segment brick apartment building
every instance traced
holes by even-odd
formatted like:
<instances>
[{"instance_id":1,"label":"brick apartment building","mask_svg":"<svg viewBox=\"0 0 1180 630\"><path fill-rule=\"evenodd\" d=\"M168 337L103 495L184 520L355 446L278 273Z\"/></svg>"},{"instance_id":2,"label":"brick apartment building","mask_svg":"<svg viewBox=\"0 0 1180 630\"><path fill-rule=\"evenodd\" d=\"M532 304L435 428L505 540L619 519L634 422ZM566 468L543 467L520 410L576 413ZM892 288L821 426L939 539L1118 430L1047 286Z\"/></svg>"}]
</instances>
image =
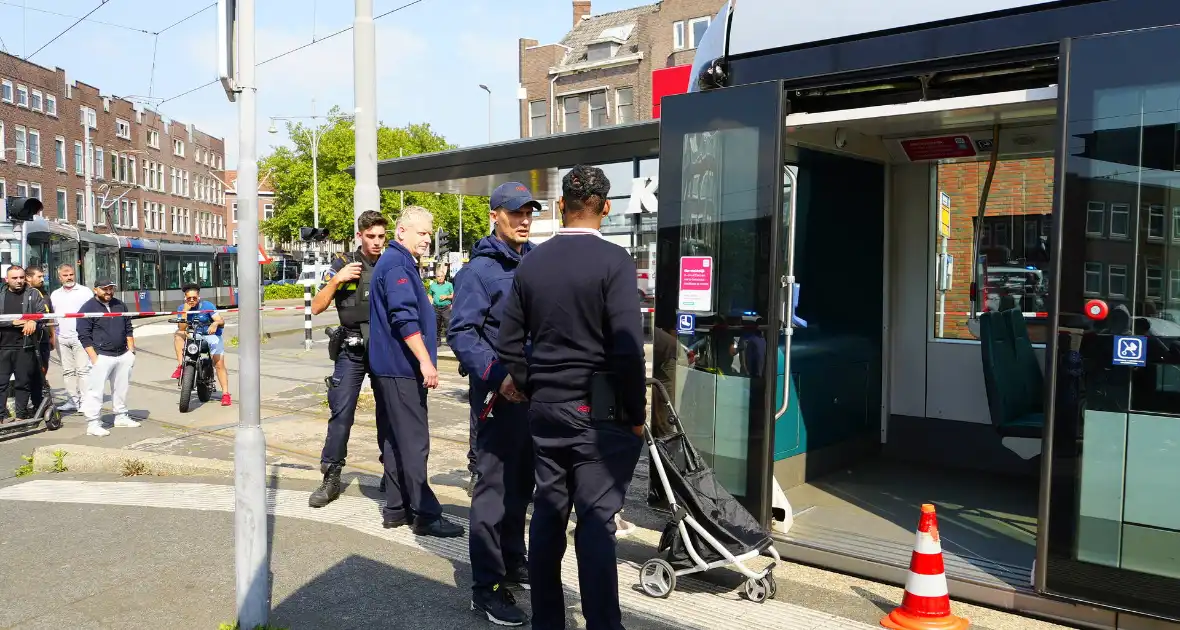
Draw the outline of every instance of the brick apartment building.
<instances>
[{"instance_id":1,"label":"brick apartment building","mask_svg":"<svg viewBox=\"0 0 1180 630\"><path fill-rule=\"evenodd\" d=\"M230 232L230 245L237 245L240 237L238 222L238 203L236 194L237 170L225 171L225 182L227 186L225 197L225 205ZM258 220L261 222L272 217L275 210L275 192L268 174L264 173L259 179L258 194ZM259 244L270 254L276 254L276 244L268 237L260 236Z\"/></svg>"},{"instance_id":2,"label":"brick apartment building","mask_svg":"<svg viewBox=\"0 0 1180 630\"><path fill-rule=\"evenodd\" d=\"M224 141L177 121L169 121L126 100L102 94L98 88L70 79L64 69L49 69L0 52L0 196L32 196L43 200L45 218L85 227L84 196L87 158L91 165L95 232L176 242L228 243L222 171L224 167ZM11 224L0 224L0 254L6 262L18 260L19 238ZM90 133L90 152L84 158L87 126Z\"/></svg>"}]
</instances>

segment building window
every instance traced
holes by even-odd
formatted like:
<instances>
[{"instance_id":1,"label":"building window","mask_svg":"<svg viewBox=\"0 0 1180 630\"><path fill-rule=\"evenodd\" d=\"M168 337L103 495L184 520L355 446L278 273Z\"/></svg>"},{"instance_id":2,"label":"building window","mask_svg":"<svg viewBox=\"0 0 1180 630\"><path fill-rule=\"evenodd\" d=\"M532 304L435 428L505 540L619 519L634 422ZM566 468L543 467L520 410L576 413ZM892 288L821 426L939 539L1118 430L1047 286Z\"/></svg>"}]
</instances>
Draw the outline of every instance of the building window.
<instances>
[{"instance_id":1,"label":"building window","mask_svg":"<svg viewBox=\"0 0 1180 630\"><path fill-rule=\"evenodd\" d=\"M131 135L131 124L127 121L120 119L116 119L116 135L121 138L130 139Z\"/></svg>"},{"instance_id":2,"label":"building window","mask_svg":"<svg viewBox=\"0 0 1180 630\"><path fill-rule=\"evenodd\" d=\"M1102 271L1103 265L1099 262L1085 262L1084 290L1085 294L1095 296L1101 295Z\"/></svg>"},{"instance_id":3,"label":"building window","mask_svg":"<svg viewBox=\"0 0 1180 630\"><path fill-rule=\"evenodd\" d=\"M0 179L0 199L6 199L7 195L6 194L6 183L4 179Z\"/></svg>"},{"instance_id":4,"label":"building window","mask_svg":"<svg viewBox=\"0 0 1180 630\"><path fill-rule=\"evenodd\" d=\"M75 141L74 146L74 151L75 173L78 175L84 175L83 147L83 143L80 141Z\"/></svg>"},{"instance_id":5,"label":"building window","mask_svg":"<svg viewBox=\"0 0 1180 630\"><path fill-rule=\"evenodd\" d=\"M589 95L589 105L590 109L589 116L589 128L597 128L607 126L609 123L607 113L607 101L605 92L594 92Z\"/></svg>"},{"instance_id":6,"label":"building window","mask_svg":"<svg viewBox=\"0 0 1180 630\"><path fill-rule=\"evenodd\" d=\"M633 88L628 87L616 89L616 106L617 110L616 119L616 124L627 124L635 121L635 111L633 99Z\"/></svg>"},{"instance_id":7,"label":"building window","mask_svg":"<svg viewBox=\"0 0 1180 630\"><path fill-rule=\"evenodd\" d=\"M236 228L232 233L233 240L232 244L235 246L239 245L238 244L239 236L239 232Z\"/></svg>"},{"instance_id":8,"label":"building window","mask_svg":"<svg viewBox=\"0 0 1180 630\"><path fill-rule=\"evenodd\" d=\"M92 129L97 129L97 120L96 111L92 108L85 106L80 106L80 115L85 124Z\"/></svg>"},{"instance_id":9,"label":"building window","mask_svg":"<svg viewBox=\"0 0 1180 630\"><path fill-rule=\"evenodd\" d=\"M1148 238L1161 239L1165 238L1165 213L1163 205L1150 205L1148 208Z\"/></svg>"},{"instance_id":10,"label":"building window","mask_svg":"<svg viewBox=\"0 0 1180 630\"><path fill-rule=\"evenodd\" d=\"M30 129L28 132L28 163L32 166L41 166L40 139L40 132L35 130Z\"/></svg>"},{"instance_id":11,"label":"building window","mask_svg":"<svg viewBox=\"0 0 1180 630\"><path fill-rule=\"evenodd\" d=\"M13 103L14 97L13 82L6 80L0 82L0 100L9 103Z\"/></svg>"},{"instance_id":12,"label":"building window","mask_svg":"<svg viewBox=\"0 0 1180 630\"><path fill-rule=\"evenodd\" d=\"M75 209L76 221L80 223L84 221L83 212L84 214L83 199L83 193L80 191L75 191Z\"/></svg>"},{"instance_id":13,"label":"building window","mask_svg":"<svg viewBox=\"0 0 1180 630\"><path fill-rule=\"evenodd\" d=\"M43 93L37 90L33 90L31 93L30 105L30 109L40 112L44 111L43 102Z\"/></svg>"},{"instance_id":14,"label":"building window","mask_svg":"<svg viewBox=\"0 0 1180 630\"><path fill-rule=\"evenodd\" d=\"M1129 204L1111 204L1110 235L1113 238L1128 238L1130 233Z\"/></svg>"},{"instance_id":15,"label":"building window","mask_svg":"<svg viewBox=\"0 0 1180 630\"><path fill-rule=\"evenodd\" d=\"M674 50L681 50L685 48L685 23L682 21L673 22L673 46Z\"/></svg>"},{"instance_id":16,"label":"building window","mask_svg":"<svg viewBox=\"0 0 1180 630\"><path fill-rule=\"evenodd\" d=\"M530 137L540 137L548 134L548 102L543 100L541 101L533 101L529 103Z\"/></svg>"},{"instance_id":17,"label":"building window","mask_svg":"<svg viewBox=\"0 0 1180 630\"><path fill-rule=\"evenodd\" d=\"M1149 299L1162 299L1163 295L1163 268L1152 266L1147 266L1145 273L1145 279L1146 297Z\"/></svg>"},{"instance_id":18,"label":"building window","mask_svg":"<svg viewBox=\"0 0 1180 630\"><path fill-rule=\"evenodd\" d=\"M1172 208L1172 219L1171 232L1173 241L1180 241L1180 205ZM0 135L0 141L2 141L2 135Z\"/></svg>"},{"instance_id":19,"label":"building window","mask_svg":"<svg viewBox=\"0 0 1180 630\"><path fill-rule=\"evenodd\" d=\"M150 147L158 149L160 148L160 138L159 131L155 130L148 130L147 135L148 143Z\"/></svg>"},{"instance_id":20,"label":"building window","mask_svg":"<svg viewBox=\"0 0 1180 630\"><path fill-rule=\"evenodd\" d=\"M1110 265L1108 268L1108 295L1111 297L1125 297L1127 294L1127 269L1125 265Z\"/></svg>"},{"instance_id":21,"label":"building window","mask_svg":"<svg viewBox=\"0 0 1180 630\"><path fill-rule=\"evenodd\" d=\"M173 139L173 149L174 155L180 157L184 157L185 153L185 147L184 142L178 139Z\"/></svg>"},{"instance_id":22,"label":"building window","mask_svg":"<svg viewBox=\"0 0 1180 630\"><path fill-rule=\"evenodd\" d=\"M57 117L57 98L53 95L45 95L45 113L52 116Z\"/></svg>"},{"instance_id":23,"label":"building window","mask_svg":"<svg viewBox=\"0 0 1180 630\"><path fill-rule=\"evenodd\" d=\"M93 163L92 172L93 176L97 178L103 178L103 166L104 162L103 157L103 149L100 147L96 147L94 151L94 156L95 158Z\"/></svg>"},{"instance_id":24,"label":"building window","mask_svg":"<svg viewBox=\"0 0 1180 630\"><path fill-rule=\"evenodd\" d=\"M689 37L688 47L694 49L698 47L706 32L711 22L711 17L701 17L689 21L688 25Z\"/></svg>"},{"instance_id":25,"label":"building window","mask_svg":"<svg viewBox=\"0 0 1180 630\"><path fill-rule=\"evenodd\" d=\"M1087 205L1086 234L1092 236L1102 236L1104 232L1105 214L1105 203L1098 201L1090 201Z\"/></svg>"},{"instance_id":26,"label":"building window","mask_svg":"<svg viewBox=\"0 0 1180 630\"><path fill-rule=\"evenodd\" d=\"M238 219L238 205L236 201L232 203L232 221L237 223Z\"/></svg>"},{"instance_id":27,"label":"building window","mask_svg":"<svg viewBox=\"0 0 1180 630\"><path fill-rule=\"evenodd\" d=\"M66 190L58 188L56 192L57 210L57 216L59 219L68 220L67 202L68 194Z\"/></svg>"},{"instance_id":28,"label":"building window","mask_svg":"<svg viewBox=\"0 0 1180 630\"><path fill-rule=\"evenodd\" d=\"M16 163L23 164L27 163L28 156L27 139L27 131L22 127L16 127L14 136L15 140L15 149Z\"/></svg>"},{"instance_id":29,"label":"building window","mask_svg":"<svg viewBox=\"0 0 1180 630\"><path fill-rule=\"evenodd\" d=\"M42 192L42 188L41 184L37 183L30 183L29 188L29 196L36 199L42 200L43 197Z\"/></svg>"},{"instance_id":30,"label":"building window","mask_svg":"<svg viewBox=\"0 0 1180 630\"><path fill-rule=\"evenodd\" d=\"M274 212L274 206L271 204L264 204L264 219L269 220L273 218Z\"/></svg>"},{"instance_id":31,"label":"building window","mask_svg":"<svg viewBox=\"0 0 1180 630\"><path fill-rule=\"evenodd\" d=\"M27 87L19 84L16 87L16 105L27 108L29 104L29 92Z\"/></svg>"},{"instance_id":32,"label":"building window","mask_svg":"<svg viewBox=\"0 0 1180 630\"><path fill-rule=\"evenodd\" d=\"M1169 275L1169 298L1171 302L1180 301L1180 268L1170 270Z\"/></svg>"},{"instance_id":33,"label":"building window","mask_svg":"<svg viewBox=\"0 0 1180 630\"><path fill-rule=\"evenodd\" d=\"M568 96L563 99L563 108L564 112L563 123L563 130L568 132L581 130L580 121L580 97L576 96Z\"/></svg>"},{"instance_id":34,"label":"building window","mask_svg":"<svg viewBox=\"0 0 1180 630\"><path fill-rule=\"evenodd\" d=\"M65 139L62 137L55 137L55 163L57 170L66 171L66 148Z\"/></svg>"},{"instance_id":35,"label":"building window","mask_svg":"<svg viewBox=\"0 0 1180 630\"><path fill-rule=\"evenodd\" d=\"M28 197L29 193L28 182L18 181L16 185L16 197Z\"/></svg>"},{"instance_id":36,"label":"building window","mask_svg":"<svg viewBox=\"0 0 1180 630\"><path fill-rule=\"evenodd\" d=\"M5 127L3 121L0 121L0 161L6 161L7 157L7 153L5 139Z\"/></svg>"}]
</instances>

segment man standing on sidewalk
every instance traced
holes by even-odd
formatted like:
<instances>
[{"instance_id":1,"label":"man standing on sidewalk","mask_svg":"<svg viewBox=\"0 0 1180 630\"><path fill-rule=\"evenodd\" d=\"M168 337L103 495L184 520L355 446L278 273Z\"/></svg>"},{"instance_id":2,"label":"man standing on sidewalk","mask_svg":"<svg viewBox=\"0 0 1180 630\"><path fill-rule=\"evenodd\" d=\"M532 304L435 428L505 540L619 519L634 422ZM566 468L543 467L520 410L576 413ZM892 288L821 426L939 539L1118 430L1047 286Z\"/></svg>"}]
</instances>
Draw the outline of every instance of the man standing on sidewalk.
<instances>
[{"instance_id":1,"label":"man standing on sidewalk","mask_svg":"<svg viewBox=\"0 0 1180 630\"><path fill-rule=\"evenodd\" d=\"M86 352L78 338L76 319L61 318L57 322L57 343L62 369L63 386L67 394L67 400L57 408L64 413L80 410L86 381L90 368L90 362ZM93 292L88 288L75 282L75 269L70 264L61 264L57 270L61 286L52 292L50 301L54 313L77 313L83 305L93 297Z\"/></svg>"},{"instance_id":2,"label":"man standing on sidewalk","mask_svg":"<svg viewBox=\"0 0 1180 630\"><path fill-rule=\"evenodd\" d=\"M40 378L35 386L43 391L43 396L50 393L47 377L50 356L55 344L54 330L56 326L54 320L46 320L37 334L37 349ZM44 269L37 265L26 266L26 276L29 287L39 292L45 303L45 313L51 313L53 308L52 303L46 291ZM37 406L28 408L30 417L36 413Z\"/></svg>"},{"instance_id":3,"label":"man standing on sidewalk","mask_svg":"<svg viewBox=\"0 0 1180 630\"><path fill-rule=\"evenodd\" d=\"M417 259L429 252L433 217L425 208L410 206L402 210L395 227L395 241L382 256L374 270L371 288L370 315L371 334L369 358L377 410L377 422L387 424L382 443L387 501L382 513L385 528L399 527L412 522L414 534L441 537L457 537L463 535L463 528L443 517L440 503L428 483L427 466L430 444L427 410L427 390L438 387L436 319L418 269Z\"/></svg>"},{"instance_id":4,"label":"man standing on sidewalk","mask_svg":"<svg viewBox=\"0 0 1180 630\"><path fill-rule=\"evenodd\" d=\"M454 298L454 285L446 280L446 267L440 264L435 273L435 278L429 289L429 293L436 317L436 325L438 333L438 344L441 345L446 342L446 337L452 310L452 302Z\"/></svg>"},{"instance_id":5,"label":"man standing on sidewalk","mask_svg":"<svg viewBox=\"0 0 1180 630\"><path fill-rule=\"evenodd\" d=\"M500 185L490 196L495 233L475 243L470 261L454 279L458 290L447 335L450 346L468 374L471 427L475 443L476 473L470 513L471 530L469 546L473 577L472 609L486 616L494 625L521 626L528 620L505 587L530 588L525 541L526 514L533 488L533 455L526 405L494 351L499 325L497 306L512 289L512 281L517 265L533 246L528 242L533 211L541 208L524 185L513 182Z\"/></svg>"},{"instance_id":6,"label":"man standing on sidewalk","mask_svg":"<svg viewBox=\"0 0 1180 630\"><path fill-rule=\"evenodd\" d=\"M28 407L31 399L34 410L39 407L43 397L36 362L36 351L35 334L44 328L39 320L18 320L0 323L0 422L8 418L7 403L9 379L15 377L15 414L18 420L30 419L32 415ZM27 287L25 270L18 265L11 265L5 273L6 283L0 294L0 315L45 313L45 306L39 291Z\"/></svg>"},{"instance_id":7,"label":"man standing on sidewalk","mask_svg":"<svg viewBox=\"0 0 1180 630\"><path fill-rule=\"evenodd\" d=\"M106 381L111 381L112 405L115 416L113 427L139 427L141 423L131 418L128 414L126 399L135 358L135 345L131 318L126 316L119 317L83 318L77 323L78 337L90 360L91 368L87 380L82 410L88 422L87 435L103 437L110 434L100 420ZM84 313L120 313L127 312L125 304L115 297L115 282L101 278L96 284L94 297L85 303L78 311Z\"/></svg>"},{"instance_id":8,"label":"man standing on sidewalk","mask_svg":"<svg viewBox=\"0 0 1180 630\"><path fill-rule=\"evenodd\" d=\"M370 311L370 286L374 268L385 248L387 236L387 220L381 213L369 210L361 213L357 225L361 247L347 258L336 258L324 276L323 284L312 300L311 309L313 315L319 315L335 302L340 325L334 332L329 345L329 354L334 363L333 373L328 379L328 402L331 413L321 457L321 472L324 476L322 484L309 497L309 506L315 508L323 507L338 498L342 490L341 472L346 462L347 446L363 381L369 370L367 351ZM378 449L382 448L385 427L378 421Z\"/></svg>"}]
</instances>

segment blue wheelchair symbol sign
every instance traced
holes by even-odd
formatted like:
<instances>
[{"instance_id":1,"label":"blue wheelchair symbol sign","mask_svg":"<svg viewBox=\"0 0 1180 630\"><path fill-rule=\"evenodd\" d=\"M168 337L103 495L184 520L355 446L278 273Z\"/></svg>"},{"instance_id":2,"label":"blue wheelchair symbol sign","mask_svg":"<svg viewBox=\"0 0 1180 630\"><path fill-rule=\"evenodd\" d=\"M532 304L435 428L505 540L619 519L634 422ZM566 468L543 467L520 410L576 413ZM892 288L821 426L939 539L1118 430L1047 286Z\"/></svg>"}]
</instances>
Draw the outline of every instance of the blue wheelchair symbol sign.
<instances>
[{"instance_id":1,"label":"blue wheelchair symbol sign","mask_svg":"<svg viewBox=\"0 0 1180 630\"><path fill-rule=\"evenodd\" d=\"M1144 367L1146 362L1146 348L1147 338L1142 336L1115 336L1114 341L1115 345L1112 363L1115 365Z\"/></svg>"},{"instance_id":2,"label":"blue wheelchair symbol sign","mask_svg":"<svg viewBox=\"0 0 1180 630\"><path fill-rule=\"evenodd\" d=\"M682 313L678 315L678 323L677 332L680 334L691 334L695 333L695 315L693 314Z\"/></svg>"}]
</instances>

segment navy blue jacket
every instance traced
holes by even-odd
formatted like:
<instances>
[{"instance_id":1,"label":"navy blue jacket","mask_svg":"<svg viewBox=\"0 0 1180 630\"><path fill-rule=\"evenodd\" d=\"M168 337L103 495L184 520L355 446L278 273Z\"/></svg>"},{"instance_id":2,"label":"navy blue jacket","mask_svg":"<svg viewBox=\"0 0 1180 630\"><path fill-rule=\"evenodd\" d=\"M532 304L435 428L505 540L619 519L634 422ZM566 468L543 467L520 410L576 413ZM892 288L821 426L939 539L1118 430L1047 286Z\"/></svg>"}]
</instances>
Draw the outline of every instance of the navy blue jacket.
<instances>
[{"instance_id":1,"label":"navy blue jacket","mask_svg":"<svg viewBox=\"0 0 1180 630\"><path fill-rule=\"evenodd\" d=\"M513 276L522 256L532 249L532 243L525 243L520 254L494 235L479 240L472 250L470 261L454 278L455 292L447 338L449 345L468 374L474 379L478 379L487 391L497 391L508 372L499 361L494 348L501 322L492 307L511 291Z\"/></svg>"},{"instance_id":2,"label":"navy blue jacket","mask_svg":"<svg viewBox=\"0 0 1180 630\"><path fill-rule=\"evenodd\" d=\"M430 302L417 267L417 262L408 249L394 241L383 254L374 269L370 289L370 337L368 349L369 364L372 374L383 377L422 379L419 363L405 341L420 334L433 364L437 365L437 328L435 312Z\"/></svg>"},{"instance_id":3,"label":"navy blue jacket","mask_svg":"<svg viewBox=\"0 0 1180 630\"><path fill-rule=\"evenodd\" d=\"M125 316L105 318L82 318L77 321L77 330L79 341L84 348L93 348L98 355L119 357L128 351L127 337L133 337L132 318ZM127 312L126 305L117 298L112 297L109 303L103 303L96 297L92 297L77 310L82 313L112 313Z\"/></svg>"}]
</instances>

